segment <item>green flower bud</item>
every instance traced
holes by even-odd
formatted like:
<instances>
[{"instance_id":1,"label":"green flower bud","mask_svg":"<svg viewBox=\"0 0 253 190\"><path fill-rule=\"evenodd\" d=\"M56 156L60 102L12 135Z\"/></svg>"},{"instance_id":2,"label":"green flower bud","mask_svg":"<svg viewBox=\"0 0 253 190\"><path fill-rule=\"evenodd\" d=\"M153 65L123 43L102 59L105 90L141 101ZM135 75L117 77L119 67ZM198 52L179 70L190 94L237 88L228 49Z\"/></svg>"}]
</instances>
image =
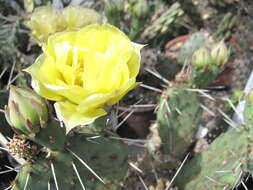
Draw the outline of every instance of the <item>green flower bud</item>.
<instances>
[{"instance_id":1,"label":"green flower bud","mask_svg":"<svg viewBox=\"0 0 253 190\"><path fill-rule=\"evenodd\" d=\"M197 67L202 68L209 64L211 61L211 57L210 53L208 49L204 47L202 47L198 49L193 53L192 60L192 64Z\"/></svg>"},{"instance_id":2,"label":"green flower bud","mask_svg":"<svg viewBox=\"0 0 253 190\"><path fill-rule=\"evenodd\" d=\"M134 4L132 8L132 11L133 15L140 18L141 17L146 17L149 11L149 9L148 5L147 0L137 0Z\"/></svg>"},{"instance_id":3,"label":"green flower bud","mask_svg":"<svg viewBox=\"0 0 253 190\"><path fill-rule=\"evenodd\" d=\"M32 135L38 132L39 132L41 126L42 128L46 123L48 119L48 110L46 102L38 95L30 89L26 88L21 88L13 86L11 86L10 89L9 97L8 106L5 106L5 116L7 121L13 128L17 129L23 133L27 135Z\"/></svg>"},{"instance_id":4,"label":"green flower bud","mask_svg":"<svg viewBox=\"0 0 253 190\"><path fill-rule=\"evenodd\" d=\"M222 41L214 45L214 47L213 47L211 52L212 62L217 65L221 65L226 63L228 59L230 52L226 46L224 42L225 41Z\"/></svg>"}]
</instances>

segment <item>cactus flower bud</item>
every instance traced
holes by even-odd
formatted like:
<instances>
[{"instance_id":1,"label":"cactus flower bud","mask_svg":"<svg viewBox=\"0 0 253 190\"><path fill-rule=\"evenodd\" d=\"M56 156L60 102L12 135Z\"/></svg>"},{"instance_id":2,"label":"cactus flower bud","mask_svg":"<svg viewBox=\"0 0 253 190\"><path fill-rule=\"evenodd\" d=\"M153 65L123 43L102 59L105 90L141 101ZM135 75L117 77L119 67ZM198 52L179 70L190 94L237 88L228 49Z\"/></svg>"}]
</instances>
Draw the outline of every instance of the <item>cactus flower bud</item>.
<instances>
[{"instance_id":1,"label":"cactus flower bud","mask_svg":"<svg viewBox=\"0 0 253 190\"><path fill-rule=\"evenodd\" d=\"M9 97L8 106L5 106L5 113L6 119L11 126L17 129L27 135L35 134L35 133L39 132L41 126L42 127L47 122L48 118L48 111L46 103L42 98L30 89L11 86L10 89Z\"/></svg>"},{"instance_id":2,"label":"cactus flower bud","mask_svg":"<svg viewBox=\"0 0 253 190\"><path fill-rule=\"evenodd\" d=\"M32 14L30 20L26 22L25 21L26 26L32 30L32 32L31 36L39 42L45 42L47 39L49 35L62 30L66 27L63 19L62 19L60 11L51 6L41 6L43 7L36 8Z\"/></svg>"},{"instance_id":3,"label":"cactus flower bud","mask_svg":"<svg viewBox=\"0 0 253 190\"><path fill-rule=\"evenodd\" d=\"M90 24L99 23L102 21L101 16L95 11L91 9L86 8L79 6L69 6L63 9L64 10L59 10L51 6L43 6L33 10L35 11L31 14L31 18L25 23L27 27L31 29L32 33L31 35L37 42L41 44L47 41L48 37L54 33L78 28L83 27Z\"/></svg>"},{"instance_id":4,"label":"cactus flower bud","mask_svg":"<svg viewBox=\"0 0 253 190\"><path fill-rule=\"evenodd\" d=\"M202 68L203 67L207 65L211 62L211 57L210 53L208 49L204 47L202 47L200 48L193 53L192 59L192 63L194 66Z\"/></svg>"},{"instance_id":5,"label":"cactus flower bud","mask_svg":"<svg viewBox=\"0 0 253 190\"><path fill-rule=\"evenodd\" d=\"M212 61L214 64L221 65L226 63L228 59L230 53L228 48L226 46L224 42L225 41L222 41L214 45L213 49L212 47L211 55Z\"/></svg>"}]
</instances>

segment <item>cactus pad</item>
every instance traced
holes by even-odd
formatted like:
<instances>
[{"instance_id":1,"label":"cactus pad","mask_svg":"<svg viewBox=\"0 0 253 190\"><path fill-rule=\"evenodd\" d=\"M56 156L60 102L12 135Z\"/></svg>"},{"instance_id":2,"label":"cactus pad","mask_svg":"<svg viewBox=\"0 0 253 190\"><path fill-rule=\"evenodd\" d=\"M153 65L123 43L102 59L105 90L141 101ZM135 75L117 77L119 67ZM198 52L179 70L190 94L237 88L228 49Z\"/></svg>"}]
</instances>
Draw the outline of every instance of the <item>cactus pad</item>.
<instances>
[{"instance_id":1,"label":"cactus pad","mask_svg":"<svg viewBox=\"0 0 253 190\"><path fill-rule=\"evenodd\" d=\"M74 168L78 171L81 180L86 190L103 190L107 189L116 190L120 189L120 183L124 178L127 172L128 164L127 165L128 152L127 147L124 143L106 138L101 136L97 137L85 134L76 134L69 138L67 147L61 152L52 152L48 158L40 158L33 163L24 165L19 172L13 184L13 190L23 190L25 186L27 189L46 190L50 185L50 189L62 189L60 190L69 189L78 190L83 189L78 176ZM100 181L80 162L79 158L89 166L105 183L104 184ZM56 173L54 178L52 170Z\"/></svg>"},{"instance_id":2,"label":"cactus pad","mask_svg":"<svg viewBox=\"0 0 253 190\"><path fill-rule=\"evenodd\" d=\"M168 95L168 99L162 98L161 101L157 116L159 125L159 132L162 142L162 152L171 156L177 159L182 159L185 154L187 150L195 139L195 136L199 122L200 104L200 100L198 96L195 92L191 92L183 89L179 90L172 89L167 90Z\"/></svg>"},{"instance_id":3,"label":"cactus pad","mask_svg":"<svg viewBox=\"0 0 253 190\"><path fill-rule=\"evenodd\" d=\"M248 132L242 128L236 130L232 128L227 132L219 136L210 146L207 151L203 152L198 155L183 167L176 179L176 185L185 190L190 190L195 189L199 190L214 189L212 190L230 189L234 187L239 183L243 173L243 168L247 168L248 150Z\"/></svg>"}]
</instances>

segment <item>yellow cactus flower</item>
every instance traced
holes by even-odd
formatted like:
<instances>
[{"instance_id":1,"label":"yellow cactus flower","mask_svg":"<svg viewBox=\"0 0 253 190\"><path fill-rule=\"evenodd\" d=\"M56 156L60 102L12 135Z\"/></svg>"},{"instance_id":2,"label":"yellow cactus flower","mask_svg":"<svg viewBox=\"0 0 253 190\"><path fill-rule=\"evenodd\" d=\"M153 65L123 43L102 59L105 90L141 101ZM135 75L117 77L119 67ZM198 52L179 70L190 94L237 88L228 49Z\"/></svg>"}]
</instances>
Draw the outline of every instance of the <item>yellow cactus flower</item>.
<instances>
[{"instance_id":1,"label":"yellow cactus flower","mask_svg":"<svg viewBox=\"0 0 253 190\"><path fill-rule=\"evenodd\" d=\"M64 10L59 10L51 6L43 6L36 9L32 14L30 20L26 22L26 26L32 30L32 36L39 44L46 42L49 35L62 31L67 30L71 30L76 28L80 28L90 24L101 23L101 18L99 14L95 11L91 9L78 6L69 6L63 9Z\"/></svg>"},{"instance_id":2,"label":"yellow cactus flower","mask_svg":"<svg viewBox=\"0 0 253 190\"><path fill-rule=\"evenodd\" d=\"M34 64L25 70L32 75L32 86L41 96L50 100L56 101L55 106L56 112L59 119L63 120L66 125L68 131L78 125L83 125L91 123L97 118L106 114L104 106L114 104L120 100L126 93L138 85L136 81L136 77L139 71L140 63L140 50L143 46L130 41L126 35L114 26L106 24L102 25L92 24L78 30L61 32L50 36L47 43L42 47L44 53L38 58Z\"/></svg>"},{"instance_id":3,"label":"yellow cactus flower","mask_svg":"<svg viewBox=\"0 0 253 190\"><path fill-rule=\"evenodd\" d=\"M58 31L64 30L66 27L65 22L61 16L61 13L57 10L55 9L51 6L43 6L36 9L35 10L32 14L30 20L25 23L27 27L29 27L32 31L32 32L31 36L36 39L39 43L46 41L49 35L54 33Z\"/></svg>"},{"instance_id":4,"label":"yellow cactus flower","mask_svg":"<svg viewBox=\"0 0 253 190\"><path fill-rule=\"evenodd\" d=\"M62 13L63 14L63 18L65 21L68 29L75 28L79 28L90 24L99 23L101 22L101 18L99 14L95 11L91 9L82 7L80 6L73 6L73 5L65 8Z\"/></svg>"}]
</instances>

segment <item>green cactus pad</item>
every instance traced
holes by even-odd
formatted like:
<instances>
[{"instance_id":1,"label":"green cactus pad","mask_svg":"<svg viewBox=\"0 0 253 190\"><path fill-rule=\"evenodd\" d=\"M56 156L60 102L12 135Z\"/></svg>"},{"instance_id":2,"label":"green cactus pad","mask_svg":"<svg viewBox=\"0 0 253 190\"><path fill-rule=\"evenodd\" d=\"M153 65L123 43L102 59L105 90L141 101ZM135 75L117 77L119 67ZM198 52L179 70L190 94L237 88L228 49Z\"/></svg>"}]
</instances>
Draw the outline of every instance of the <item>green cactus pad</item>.
<instances>
[{"instance_id":1,"label":"green cactus pad","mask_svg":"<svg viewBox=\"0 0 253 190\"><path fill-rule=\"evenodd\" d=\"M184 166L177 177L175 184L181 188L185 190L191 190L195 189L200 190L205 190L210 189L214 190L231 189L240 182L240 178L243 173L243 168L247 168L248 148L249 139L247 130L242 127L240 129L236 129L232 128L224 134L220 135L210 146L207 151L201 153Z\"/></svg>"},{"instance_id":2,"label":"green cactus pad","mask_svg":"<svg viewBox=\"0 0 253 190\"><path fill-rule=\"evenodd\" d=\"M40 158L33 163L24 165L18 174L14 183L13 190L23 190L25 186L29 189L43 190L48 189L50 183L50 190L57 190L55 182L56 177L58 188L60 190L69 189L75 190L79 190L83 189L73 166L73 162L86 190L104 190L108 189L112 190L116 190L120 189L120 182L124 179L128 169L127 159L128 155L127 145L122 142L99 136L100 137L92 137L91 135L83 134L76 134L68 138L68 145L62 152L52 152L48 158ZM80 161L76 156L76 155L86 163L105 183L104 184L93 175ZM55 179L52 170L52 166L55 172Z\"/></svg>"},{"instance_id":3,"label":"green cactus pad","mask_svg":"<svg viewBox=\"0 0 253 190\"><path fill-rule=\"evenodd\" d=\"M193 71L191 72L190 81L191 84L198 88L205 88L213 82L218 75L220 71L219 67L216 65L209 65L208 67L204 68L193 68Z\"/></svg>"},{"instance_id":4,"label":"green cactus pad","mask_svg":"<svg viewBox=\"0 0 253 190\"><path fill-rule=\"evenodd\" d=\"M53 120L49 122L48 122L45 127L41 128L39 132L34 135L36 136L32 137L29 137L29 139L39 144L48 148L53 151L59 151L63 149L65 145L66 140L65 129L60 126L59 122Z\"/></svg>"},{"instance_id":5,"label":"green cactus pad","mask_svg":"<svg viewBox=\"0 0 253 190\"><path fill-rule=\"evenodd\" d=\"M171 156L179 160L183 158L187 150L195 139L196 132L198 127L201 108L200 107L200 99L196 92L192 92L182 89L180 90L172 88L167 91L168 95L168 99L161 98L160 107L157 114L159 132L162 142L162 152ZM171 109L169 114L168 106ZM168 105L166 107L166 100Z\"/></svg>"}]
</instances>

